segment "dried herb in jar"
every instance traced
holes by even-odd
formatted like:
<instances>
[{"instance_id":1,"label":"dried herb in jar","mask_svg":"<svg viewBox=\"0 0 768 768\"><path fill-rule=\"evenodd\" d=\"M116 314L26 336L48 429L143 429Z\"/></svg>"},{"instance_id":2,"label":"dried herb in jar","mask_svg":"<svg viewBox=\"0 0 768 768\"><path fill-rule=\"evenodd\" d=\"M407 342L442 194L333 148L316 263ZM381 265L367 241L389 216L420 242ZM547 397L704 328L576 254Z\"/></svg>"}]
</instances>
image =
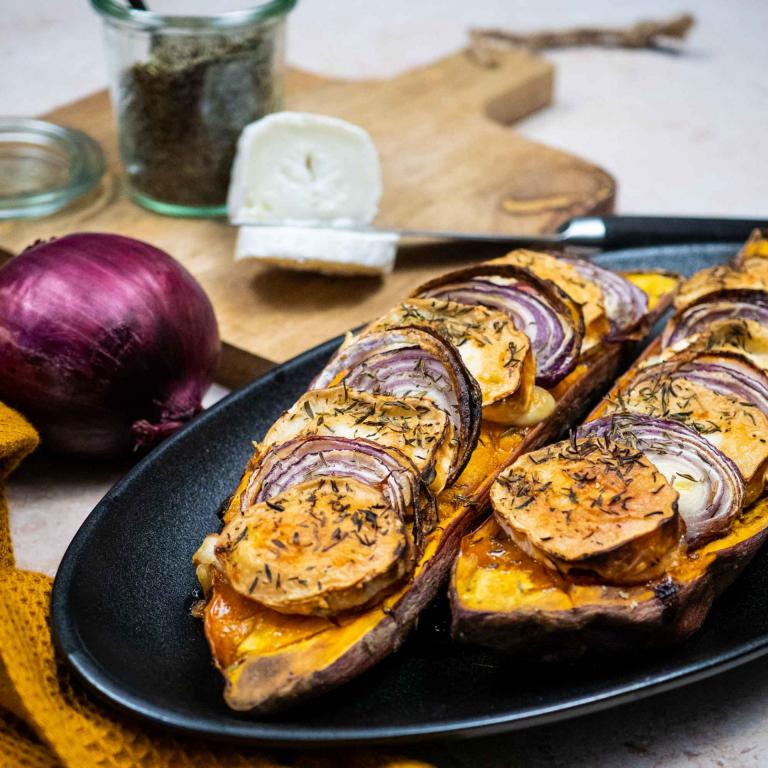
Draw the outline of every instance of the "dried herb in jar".
<instances>
[{"instance_id":1,"label":"dried herb in jar","mask_svg":"<svg viewBox=\"0 0 768 768\"><path fill-rule=\"evenodd\" d=\"M239 38L229 33L154 38L148 59L133 65L122 75L119 92L121 154L132 186L136 192L165 203L196 207L224 205L226 199L231 167L239 135L245 125L281 107L280 82L275 80L274 63L277 45L272 30L266 29L258 35L251 30Z\"/></svg>"}]
</instances>

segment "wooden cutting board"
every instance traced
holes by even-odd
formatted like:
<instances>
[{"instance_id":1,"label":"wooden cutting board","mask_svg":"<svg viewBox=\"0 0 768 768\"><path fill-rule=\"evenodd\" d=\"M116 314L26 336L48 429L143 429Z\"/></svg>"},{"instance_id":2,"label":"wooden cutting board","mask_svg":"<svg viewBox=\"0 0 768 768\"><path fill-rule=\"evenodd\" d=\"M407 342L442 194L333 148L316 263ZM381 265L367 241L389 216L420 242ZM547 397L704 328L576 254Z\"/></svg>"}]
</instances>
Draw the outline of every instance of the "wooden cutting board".
<instances>
[{"instance_id":1,"label":"wooden cutting board","mask_svg":"<svg viewBox=\"0 0 768 768\"><path fill-rule=\"evenodd\" d=\"M551 102L554 68L542 58L520 51L502 55L494 68L482 67L464 51L386 81L332 81L302 72L290 71L287 83L287 108L337 115L361 125L372 134L382 158L385 191L378 223L395 226L535 233L551 229L573 215L610 211L616 186L608 173L581 159L525 139L507 126ZM219 379L230 385L240 384L277 363L384 312L420 282L437 273L475 260L479 254L445 247L401 246L396 271L388 277L341 278L283 271L248 262L233 263L235 230L223 221L175 219L156 215L133 204L121 189L115 130L107 93L103 91L57 110L46 118L87 131L103 145L110 171L101 187L68 211L37 221L0 222L0 247L15 253L33 241L81 230L114 232L146 240L172 253L199 279L213 301L226 347Z\"/></svg>"}]
</instances>

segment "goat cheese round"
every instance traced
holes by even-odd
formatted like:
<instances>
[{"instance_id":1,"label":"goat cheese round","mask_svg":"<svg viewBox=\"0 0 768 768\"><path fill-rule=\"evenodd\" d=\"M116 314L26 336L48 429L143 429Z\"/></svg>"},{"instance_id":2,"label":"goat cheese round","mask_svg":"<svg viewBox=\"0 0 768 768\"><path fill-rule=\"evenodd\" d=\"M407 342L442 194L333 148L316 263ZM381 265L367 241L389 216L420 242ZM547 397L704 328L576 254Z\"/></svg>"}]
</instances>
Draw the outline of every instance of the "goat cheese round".
<instances>
[{"instance_id":1,"label":"goat cheese round","mask_svg":"<svg viewBox=\"0 0 768 768\"><path fill-rule=\"evenodd\" d=\"M377 213L382 192L381 168L377 151L369 134L358 126L337 118L307 113L279 112L264 117L246 127L239 140L229 189L228 206L230 220L238 225L260 223L349 225L370 223Z\"/></svg>"}]
</instances>

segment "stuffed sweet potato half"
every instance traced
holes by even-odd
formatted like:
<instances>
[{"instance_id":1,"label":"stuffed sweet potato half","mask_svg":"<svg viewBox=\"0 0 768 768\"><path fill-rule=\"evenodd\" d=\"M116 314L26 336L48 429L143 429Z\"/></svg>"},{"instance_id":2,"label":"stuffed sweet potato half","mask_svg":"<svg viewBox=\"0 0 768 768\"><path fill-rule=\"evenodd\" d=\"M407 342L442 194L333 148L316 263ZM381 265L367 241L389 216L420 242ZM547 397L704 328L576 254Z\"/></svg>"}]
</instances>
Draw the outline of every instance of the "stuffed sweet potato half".
<instances>
[{"instance_id":1,"label":"stuffed sweet potato half","mask_svg":"<svg viewBox=\"0 0 768 768\"><path fill-rule=\"evenodd\" d=\"M551 658L569 657L591 650L640 648L680 642L700 628L715 598L731 583L768 537L768 502L765 491L768 443L768 242L757 232L732 263L697 273L682 285L675 300L676 312L662 335L621 379L569 440L522 456L501 472L490 493L494 515L463 540L450 580L453 637L496 649Z\"/></svg>"},{"instance_id":2,"label":"stuffed sweet potato half","mask_svg":"<svg viewBox=\"0 0 768 768\"><path fill-rule=\"evenodd\" d=\"M588 265L530 252L514 252L506 257L432 280L359 334L349 336L297 403L280 417L260 442L225 513L221 532L207 536L193 559L205 593L204 628L216 664L225 679L225 700L233 709L266 712L334 687L362 672L396 649L446 578L463 536L478 522L496 473L519 454L554 439L615 379L622 358L670 301L678 280L668 274L642 275L643 291L624 277Z\"/></svg>"}]
</instances>

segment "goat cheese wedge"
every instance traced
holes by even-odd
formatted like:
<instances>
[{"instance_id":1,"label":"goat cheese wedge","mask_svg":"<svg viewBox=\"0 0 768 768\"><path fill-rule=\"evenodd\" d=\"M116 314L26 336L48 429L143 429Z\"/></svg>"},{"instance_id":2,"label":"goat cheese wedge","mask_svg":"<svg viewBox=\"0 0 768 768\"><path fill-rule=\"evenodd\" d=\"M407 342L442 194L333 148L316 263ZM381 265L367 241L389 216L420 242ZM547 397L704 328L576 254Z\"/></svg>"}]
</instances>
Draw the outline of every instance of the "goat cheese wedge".
<instances>
[{"instance_id":1,"label":"goat cheese wedge","mask_svg":"<svg viewBox=\"0 0 768 768\"><path fill-rule=\"evenodd\" d=\"M349 225L370 223L377 213L382 192L381 169L377 151L369 134L360 127L340 119L327 116L294 112L280 112L266 116L244 128L239 140L228 197L229 219L238 224L264 223Z\"/></svg>"},{"instance_id":2,"label":"goat cheese wedge","mask_svg":"<svg viewBox=\"0 0 768 768\"><path fill-rule=\"evenodd\" d=\"M244 226L239 229L234 260L253 259L269 265L290 269L340 275L377 275L393 272L399 238L395 234L358 232L321 228L313 229L294 226Z\"/></svg>"},{"instance_id":3,"label":"goat cheese wedge","mask_svg":"<svg viewBox=\"0 0 768 768\"><path fill-rule=\"evenodd\" d=\"M368 225L377 214L382 192L381 166L376 148L369 134L360 127L337 118L306 113L282 112L268 115L246 127L240 137L233 167L228 199L229 220L242 227L236 250L236 259L252 258L281 267L334 273L365 274L390 272L394 265L398 237L387 234L350 232L332 227Z\"/></svg>"}]
</instances>

